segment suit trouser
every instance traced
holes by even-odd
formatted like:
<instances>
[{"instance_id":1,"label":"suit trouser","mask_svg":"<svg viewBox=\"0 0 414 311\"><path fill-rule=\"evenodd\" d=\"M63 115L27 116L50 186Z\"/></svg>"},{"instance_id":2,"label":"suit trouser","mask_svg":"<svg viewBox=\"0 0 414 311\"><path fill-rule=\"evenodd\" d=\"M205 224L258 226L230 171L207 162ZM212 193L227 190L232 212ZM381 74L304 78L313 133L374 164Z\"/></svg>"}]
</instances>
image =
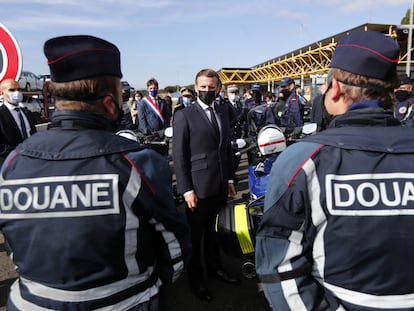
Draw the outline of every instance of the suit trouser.
<instances>
[{"instance_id":1,"label":"suit trouser","mask_svg":"<svg viewBox=\"0 0 414 311\"><path fill-rule=\"evenodd\" d=\"M192 253L187 270L190 282L192 285L196 285L203 280L204 276L203 261L204 260L207 273L211 273L222 268L219 250L219 242L214 228L217 214L219 210L225 207L227 200L227 193L219 194L221 195L198 200L197 207L193 212L187 208L186 211L187 217L191 232L192 246Z\"/></svg>"}]
</instances>

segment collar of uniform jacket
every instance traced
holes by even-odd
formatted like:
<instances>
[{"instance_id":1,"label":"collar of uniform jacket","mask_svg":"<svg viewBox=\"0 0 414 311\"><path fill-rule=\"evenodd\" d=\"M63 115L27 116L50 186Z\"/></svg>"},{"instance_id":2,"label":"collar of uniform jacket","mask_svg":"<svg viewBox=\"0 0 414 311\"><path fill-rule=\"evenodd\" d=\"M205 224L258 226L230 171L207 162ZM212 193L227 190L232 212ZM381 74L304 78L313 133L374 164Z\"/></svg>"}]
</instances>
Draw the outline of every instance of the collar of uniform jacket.
<instances>
[{"instance_id":1,"label":"collar of uniform jacket","mask_svg":"<svg viewBox=\"0 0 414 311\"><path fill-rule=\"evenodd\" d=\"M53 113L50 127L53 128L57 127L62 128L69 128L92 129L114 131L109 120L99 115L90 112L82 111L57 110Z\"/></svg>"}]
</instances>

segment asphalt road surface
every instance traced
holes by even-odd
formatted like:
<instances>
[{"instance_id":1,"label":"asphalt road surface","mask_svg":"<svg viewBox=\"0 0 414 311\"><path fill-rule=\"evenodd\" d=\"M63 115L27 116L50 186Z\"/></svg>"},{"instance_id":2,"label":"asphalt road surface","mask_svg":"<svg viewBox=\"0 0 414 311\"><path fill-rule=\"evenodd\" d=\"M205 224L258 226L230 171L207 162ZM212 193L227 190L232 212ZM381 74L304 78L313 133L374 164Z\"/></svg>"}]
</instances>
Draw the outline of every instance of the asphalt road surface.
<instances>
[{"instance_id":1,"label":"asphalt road surface","mask_svg":"<svg viewBox=\"0 0 414 311\"><path fill-rule=\"evenodd\" d=\"M191 292L188 285L188 280L185 274L175 283L167 286L164 293L166 302L165 311L263 311L269 311L271 310L261 290L259 282L257 278L251 279L244 278L241 273L242 259L231 257L222 252L222 256L224 269L232 275L237 277L242 281L237 285L230 285L214 279L207 279L206 285L210 290L213 296L213 300L209 302L202 301L195 297ZM248 193L247 178L247 156L243 155L237 174L237 181L236 188L239 194L228 203L243 202L242 195Z\"/></svg>"},{"instance_id":2,"label":"asphalt road surface","mask_svg":"<svg viewBox=\"0 0 414 311\"><path fill-rule=\"evenodd\" d=\"M168 286L165 293L166 303L165 311L256 311L267 311L271 310L262 292L258 290L257 279L247 279L242 276L240 272L241 261L224 257L224 265L226 270L233 275L238 276L241 280L240 285L229 285L216 280L208 280L206 284L212 293L214 299L209 302L202 301L192 295L187 283L187 278L185 275L177 282Z\"/></svg>"}]
</instances>

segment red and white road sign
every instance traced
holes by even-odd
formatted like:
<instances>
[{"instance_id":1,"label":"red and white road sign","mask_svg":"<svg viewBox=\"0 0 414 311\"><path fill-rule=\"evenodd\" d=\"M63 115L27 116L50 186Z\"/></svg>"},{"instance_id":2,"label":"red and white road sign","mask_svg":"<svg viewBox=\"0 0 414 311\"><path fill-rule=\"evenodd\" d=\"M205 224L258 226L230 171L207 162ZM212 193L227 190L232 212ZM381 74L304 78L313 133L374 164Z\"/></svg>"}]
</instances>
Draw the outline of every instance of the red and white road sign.
<instances>
[{"instance_id":1,"label":"red and white road sign","mask_svg":"<svg viewBox=\"0 0 414 311\"><path fill-rule=\"evenodd\" d=\"M20 76L22 68L22 61L21 52L19 46L17 42L10 32L4 25L0 23L0 82L6 79L10 78L16 80L18 80Z\"/></svg>"}]
</instances>

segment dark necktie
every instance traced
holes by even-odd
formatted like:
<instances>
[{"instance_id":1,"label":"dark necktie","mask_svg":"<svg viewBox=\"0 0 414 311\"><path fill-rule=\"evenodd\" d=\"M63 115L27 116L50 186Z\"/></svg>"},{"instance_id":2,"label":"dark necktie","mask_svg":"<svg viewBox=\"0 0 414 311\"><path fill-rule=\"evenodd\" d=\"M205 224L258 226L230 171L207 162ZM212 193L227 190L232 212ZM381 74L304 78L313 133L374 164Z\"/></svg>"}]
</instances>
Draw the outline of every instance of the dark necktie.
<instances>
[{"instance_id":1,"label":"dark necktie","mask_svg":"<svg viewBox=\"0 0 414 311\"><path fill-rule=\"evenodd\" d=\"M218 124L214 111L212 107L208 107L209 113L210 111L211 122L215 131L215 134L218 139L220 137L220 133Z\"/></svg>"},{"instance_id":2,"label":"dark necktie","mask_svg":"<svg viewBox=\"0 0 414 311\"><path fill-rule=\"evenodd\" d=\"M21 110L19 108L15 108L15 109L18 113L20 121L20 123L23 139L24 139L28 138L27 131L25 123Z\"/></svg>"}]
</instances>

